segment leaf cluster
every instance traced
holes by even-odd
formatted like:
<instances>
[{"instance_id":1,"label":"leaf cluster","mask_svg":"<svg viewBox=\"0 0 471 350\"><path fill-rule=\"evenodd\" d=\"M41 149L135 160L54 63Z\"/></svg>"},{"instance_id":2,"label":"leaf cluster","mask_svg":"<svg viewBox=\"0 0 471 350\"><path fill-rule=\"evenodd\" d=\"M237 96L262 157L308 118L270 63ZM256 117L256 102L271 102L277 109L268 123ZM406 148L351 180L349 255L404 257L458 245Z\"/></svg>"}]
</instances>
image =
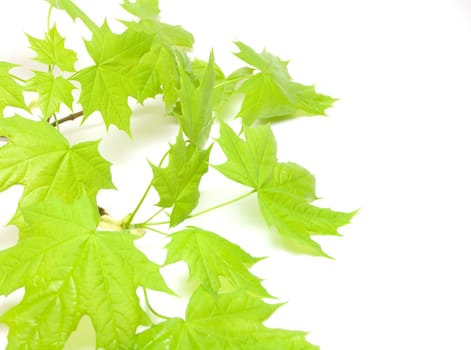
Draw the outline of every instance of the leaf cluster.
<instances>
[{"instance_id":1,"label":"leaf cluster","mask_svg":"<svg viewBox=\"0 0 471 350\"><path fill-rule=\"evenodd\" d=\"M193 36L182 27L161 22L158 0L124 0L121 6L129 13L129 18L119 20L127 27L120 33L113 32L107 20L98 25L71 0L48 0L53 14L81 20L93 34L84 44L93 64L76 70L79 58L55 24L48 21L47 30L40 38L28 34L30 46L42 68L31 72L28 79L15 75L16 64L0 61L0 193L17 184L24 189L11 223L20 230L17 244L0 252L0 295L7 295L24 287L24 298L0 316L0 321L8 326L8 349L62 349L83 316L90 317L96 333L96 346L105 349L255 349L309 350L319 348L307 342L305 332L268 328L263 324L280 305L265 301L273 298L250 268L261 260L220 235L185 223L193 218L252 195L256 196L262 216L272 233L286 238L286 248L316 256L329 257L312 236L339 236L338 229L349 223L355 212L345 213L314 205L316 198L315 177L300 164L278 161L276 139L269 122L301 116L323 115L336 99L316 92L315 88L295 82L288 73L288 63L265 50L259 53L241 41L235 43L239 50L235 55L247 65L226 75L217 64L213 51L206 60L192 57ZM153 179L132 212L124 218L112 218L99 207L97 196L100 191L114 188L110 162L99 153L100 140L91 140L71 145L60 129L60 123L82 117L82 126L92 114L100 114L106 129L113 125L131 136L132 100L142 105L156 99L164 101L166 114L179 124L179 130L159 164L149 164ZM174 295L160 272L166 266L184 261L195 286L188 303L185 318L163 316L152 308L147 297L147 289ZM247 194L196 213L202 179L211 169L228 179L247 187ZM166 259L161 267L135 247L135 242L142 234L164 234ZM145 221L136 221L137 215L149 191L155 191L159 198L154 215ZM224 108L238 96L243 98L235 120L223 120ZM211 154L217 147L227 156L223 164L211 164ZM25 92L34 93L37 100L29 101ZM6 115L6 107L16 115ZM156 228L166 225L165 231Z\"/></svg>"}]
</instances>

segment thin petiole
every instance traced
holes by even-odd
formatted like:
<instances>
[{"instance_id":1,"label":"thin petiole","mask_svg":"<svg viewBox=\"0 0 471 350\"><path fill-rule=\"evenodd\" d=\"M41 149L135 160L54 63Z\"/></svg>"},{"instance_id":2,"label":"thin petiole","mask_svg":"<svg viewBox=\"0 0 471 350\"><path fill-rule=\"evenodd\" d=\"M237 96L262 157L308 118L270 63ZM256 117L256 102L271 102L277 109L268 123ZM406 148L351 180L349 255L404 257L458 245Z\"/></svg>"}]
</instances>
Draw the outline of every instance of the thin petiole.
<instances>
[{"instance_id":1,"label":"thin petiole","mask_svg":"<svg viewBox=\"0 0 471 350\"><path fill-rule=\"evenodd\" d=\"M144 220L143 224L147 224L149 222L165 210L165 208L162 208L159 210L153 215L145 221Z\"/></svg>"},{"instance_id":2,"label":"thin petiole","mask_svg":"<svg viewBox=\"0 0 471 350\"><path fill-rule=\"evenodd\" d=\"M127 218L125 223L124 224L125 227L129 225L132 221L140 208L142 205L150 190L152 186L152 182L151 182L146 189L138 204L134 210L128 218Z\"/></svg>"},{"instance_id":3,"label":"thin petiole","mask_svg":"<svg viewBox=\"0 0 471 350\"><path fill-rule=\"evenodd\" d=\"M251 195L256 192L256 189L253 190L241 196L235 198L226 202L220 204L206 209L191 215L187 217L189 218L193 218L204 214L222 207L232 204L245 198ZM164 221L160 222L149 222L145 223L145 227L152 226L156 226L161 225L168 224L171 222L169 221Z\"/></svg>"}]
</instances>

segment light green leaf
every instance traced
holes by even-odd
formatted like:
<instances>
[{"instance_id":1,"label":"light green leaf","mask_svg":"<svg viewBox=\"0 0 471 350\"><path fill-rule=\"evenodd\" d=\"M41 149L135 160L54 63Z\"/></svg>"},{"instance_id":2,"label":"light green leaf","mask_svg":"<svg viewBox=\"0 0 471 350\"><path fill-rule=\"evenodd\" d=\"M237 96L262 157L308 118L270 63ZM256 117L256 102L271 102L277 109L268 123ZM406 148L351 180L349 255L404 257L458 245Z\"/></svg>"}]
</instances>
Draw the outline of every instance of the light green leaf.
<instances>
[{"instance_id":1,"label":"light green leaf","mask_svg":"<svg viewBox=\"0 0 471 350\"><path fill-rule=\"evenodd\" d=\"M193 82L180 65L180 79L181 87L179 92L182 114L177 116L184 132L191 142L201 148L203 148L208 139L211 128L213 123L211 98L215 80L214 58L212 52L205 71L198 87L195 87Z\"/></svg>"},{"instance_id":2,"label":"light green leaf","mask_svg":"<svg viewBox=\"0 0 471 350\"><path fill-rule=\"evenodd\" d=\"M316 199L315 190L315 179L306 169L294 163L279 163L276 156L276 142L269 126L245 127L245 141L234 133L230 127L222 123L218 142L227 157L226 163L213 166L224 175L233 180L256 189L260 208L267 224L276 228L279 233L287 239L287 243L294 243L296 249L313 255L328 257L316 242L311 239L311 235L330 235L339 236L338 228L349 223L355 213L336 212L325 208L320 208L310 204L311 201Z\"/></svg>"},{"instance_id":3,"label":"light green leaf","mask_svg":"<svg viewBox=\"0 0 471 350\"><path fill-rule=\"evenodd\" d=\"M137 336L137 345L140 350L205 350L209 349L228 350L271 350L275 349L292 350L320 350L317 346L311 344L306 341L304 332L267 328L263 324L280 305L265 304L260 298L251 296L242 292L227 293L216 296L203 288L199 288L190 299L186 314L186 320L176 319L171 319L155 326Z\"/></svg>"},{"instance_id":4,"label":"light green leaf","mask_svg":"<svg viewBox=\"0 0 471 350\"><path fill-rule=\"evenodd\" d=\"M136 74L136 66L143 55L149 51L152 39L149 35L128 29L123 33L118 35L111 32L106 21L93 36L91 41L86 42L87 49L95 64L76 73L72 79L79 81L82 87L79 102L83 108L85 119L95 111L100 111L106 126L115 125L120 129L130 134L130 124L131 110L128 104L128 96L133 96L137 87Z\"/></svg>"},{"instance_id":5,"label":"light green leaf","mask_svg":"<svg viewBox=\"0 0 471 350\"><path fill-rule=\"evenodd\" d=\"M135 236L126 231L118 232L106 232L97 230L98 214L96 207L85 195L78 200L70 204L55 200L49 200L21 210L28 228L21 232L22 238L18 244L0 252L0 294L5 295L25 286L25 296L19 305L13 307L0 317L0 321L5 323L9 326L8 349L63 349L65 343L83 315L88 315L91 319L97 335L97 346L108 349L131 348L136 329L141 323L143 313L136 292L138 287L170 292L159 271L159 266L151 262L138 250L134 247Z\"/></svg>"},{"instance_id":6,"label":"light green leaf","mask_svg":"<svg viewBox=\"0 0 471 350\"><path fill-rule=\"evenodd\" d=\"M6 106L16 107L28 110L24 100L23 91L23 87L16 82L8 72L17 65L5 62L0 62L0 113L4 113L3 112Z\"/></svg>"},{"instance_id":7,"label":"light green leaf","mask_svg":"<svg viewBox=\"0 0 471 350\"><path fill-rule=\"evenodd\" d=\"M160 13L159 6L159 0L136 0L132 2L128 0L124 0L124 2L121 6L127 11L132 14L142 19L156 19Z\"/></svg>"},{"instance_id":8,"label":"light green leaf","mask_svg":"<svg viewBox=\"0 0 471 350\"><path fill-rule=\"evenodd\" d=\"M95 198L100 189L114 188L111 178L110 163L103 159L98 152L98 141L80 143L71 147L65 138L53 127L44 121L38 122L19 117L0 118L0 135L8 138L7 144L0 148L0 191L3 191L14 185L23 185L24 189L20 202L21 207L53 197L58 197L64 201L69 202L76 200L85 191L91 198Z\"/></svg>"},{"instance_id":9,"label":"light green leaf","mask_svg":"<svg viewBox=\"0 0 471 350\"><path fill-rule=\"evenodd\" d=\"M72 91L75 89L74 85L62 77L54 77L53 73L45 72L35 72L34 77L29 80L25 88L25 90L38 92L39 96L39 106L42 113L43 117L47 119L56 113L59 112L61 103L65 104L70 110L72 109L73 99Z\"/></svg>"},{"instance_id":10,"label":"light green leaf","mask_svg":"<svg viewBox=\"0 0 471 350\"><path fill-rule=\"evenodd\" d=\"M79 19L83 22L92 33L99 32L99 27L75 4L73 0L47 0L50 4L58 9L63 10L74 20Z\"/></svg>"},{"instance_id":11,"label":"light green leaf","mask_svg":"<svg viewBox=\"0 0 471 350\"><path fill-rule=\"evenodd\" d=\"M260 119L283 118L290 118L302 115L325 115L325 110L333 105L334 99L325 95L320 94L315 91L314 86L307 86L292 81L287 69L288 61L283 61L279 58L265 51L261 53L257 53L250 47L240 42L235 42L241 52L235 54L235 55L260 71L252 77L246 80L240 87L238 91L245 94L245 98L243 102L238 116L242 118L245 124L249 125Z\"/></svg>"},{"instance_id":12,"label":"light green leaf","mask_svg":"<svg viewBox=\"0 0 471 350\"><path fill-rule=\"evenodd\" d=\"M175 226L187 218L198 202L200 194L198 188L202 177L208 170L208 162L211 149L210 148L204 151L199 150L196 146L189 144L187 146L181 133L177 137L176 143L170 147L168 164L165 168L152 166L154 176L152 184L158 192L160 197L159 206L167 208L174 207L170 216L170 226Z\"/></svg>"},{"instance_id":13,"label":"light green leaf","mask_svg":"<svg viewBox=\"0 0 471 350\"><path fill-rule=\"evenodd\" d=\"M261 259L254 258L239 247L238 245L234 244L214 233L193 227L174 233L170 236L171 240L166 247L168 252L165 265L171 264L180 261L185 261L189 267L190 278L197 280L206 288L216 293L221 292L221 278L231 287L224 287L225 291L229 288L233 291L240 289L261 297L271 297L261 284L261 279L253 275L248 269Z\"/></svg>"},{"instance_id":14,"label":"light green leaf","mask_svg":"<svg viewBox=\"0 0 471 350\"><path fill-rule=\"evenodd\" d=\"M77 56L75 52L69 49L66 49L64 45L65 39L58 33L56 26L53 26L46 34L44 39L38 39L28 35L28 38L32 48L37 54L36 60L47 65L55 65L64 71L73 72L75 71L74 65L77 60Z\"/></svg>"},{"instance_id":15,"label":"light green leaf","mask_svg":"<svg viewBox=\"0 0 471 350\"><path fill-rule=\"evenodd\" d=\"M227 157L226 163L219 165L214 165L215 168L227 177L235 181L253 188L260 188L269 180L272 175L273 167L277 160L276 155L277 145L273 134L269 126L262 126L255 128L245 128L245 134L246 140L239 138L233 130L226 123L221 123L220 130L220 136L217 141Z\"/></svg>"}]
</instances>

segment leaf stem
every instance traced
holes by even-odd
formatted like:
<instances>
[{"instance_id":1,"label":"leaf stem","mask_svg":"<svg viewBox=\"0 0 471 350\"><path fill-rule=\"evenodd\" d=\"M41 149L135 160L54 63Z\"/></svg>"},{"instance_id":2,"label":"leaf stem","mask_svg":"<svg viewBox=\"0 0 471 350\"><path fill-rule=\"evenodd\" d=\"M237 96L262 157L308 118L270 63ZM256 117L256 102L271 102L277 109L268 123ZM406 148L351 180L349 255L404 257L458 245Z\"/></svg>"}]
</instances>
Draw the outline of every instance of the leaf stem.
<instances>
[{"instance_id":1,"label":"leaf stem","mask_svg":"<svg viewBox=\"0 0 471 350\"><path fill-rule=\"evenodd\" d=\"M163 319L168 320L172 318L161 314L154 310L149 301L147 292L146 288L143 288L144 296L146 304L149 310L152 313L156 316Z\"/></svg>"},{"instance_id":2,"label":"leaf stem","mask_svg":"<svg viewBox=\"0 0 471 350\"><path fill-rule=\"evenodd\" d=\"M13 74L9 73L10 76L15 79L23 83L27 83L28 82L24 79L17 76Z\"/></svg>"},{"instance_id":3,"label":"leaf stem","mask_svg":"<svg viewBox=\"0 0 471 350\"><path fill-rule=\"evenodd\" d=\"M251 195L257 191L258 190L254 189L253 190L245 194L228 201L206 209L191 215L187 217L189 218L193 218L204 214L209 212L220 208L234 203L243 199ZM159 222L148 222L144 223L146 227L149 226L156 226L161 225L168 224L171 222L169 221L163 221Z\"/></svg>"},{"instance_id":4,"label":"leaf stem","mask_svg":"<svg viewBox=\"0 0 471 350\"><path fill-rule=\"evenodd\" d=\"M155 214L150 217L145 221L144 220L143 224L147 224L149 222L157 216L166 209L164 208L162 208L158 210Z\"/></svg>"},{"instance_id":5,"label":"leaf stem","mask_svg":"<svg viewBox=\"0 0 471 350\"><path fill-rule=\"evenodd\" d=\"M138 211L142 205L150 190L152 186L152 181L151 181L145 191L136 207L132 213L126 218L125 222L123 222L123 227L127 228L130 224L134 218Z\"/></svg>"},{"instance_id":6,"label":"leaf stem","mask_svg":"<svg viewBox=\"0 0 471 350\"><path fill-rule=\"evenodd\" d=\"M83 111L78 112L74 113L73 113L65 117L55 121L51 122L50 124L55 127L65 122L74 120L78 118L83 116Z\"/></svg>"}]
</instances>

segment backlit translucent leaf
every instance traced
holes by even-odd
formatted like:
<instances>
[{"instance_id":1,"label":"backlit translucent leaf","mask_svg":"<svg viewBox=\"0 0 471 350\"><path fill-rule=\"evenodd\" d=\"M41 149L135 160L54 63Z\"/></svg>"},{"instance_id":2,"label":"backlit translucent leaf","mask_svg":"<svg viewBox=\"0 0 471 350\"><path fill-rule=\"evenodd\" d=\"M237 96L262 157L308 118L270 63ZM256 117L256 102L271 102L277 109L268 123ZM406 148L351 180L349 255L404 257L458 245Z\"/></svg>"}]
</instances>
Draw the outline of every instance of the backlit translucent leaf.
<instances>
[{"instance_id":1,"label":"backlit translucent leaf","mask_svg":"<svg viewBox=\"0 0 471 350\"><path fill-rule=\"evenodd\" d=\"M336 212L326 208L319 208L309 203L316 198L315 191L315 179L306 169L294 163L279 163L276 156L276 142L269 126L245 127L244 131L246 140L238 137L227 124L221 124L220 136L218 142L227 157L225 164L213 166L227 177L240 183L257 189L258 200L261 211L268 225L275 227L280 234L287 239L287 243L293 243L297 249L314 255L327 256L316 242L310 238L314 235L330 235L339 236L338 228L349 223L355 213Z\"/></svg>"},{"instance_id":2,"label":"backlit translucent leaf","mask_svg":"<svg viewBox=\"0 0 471 350\"><path fill-rule=\"evenodd\" d=\"M170 236L171 240L167 247L167 254L166 265L181 261L185 261L189 267L190 278L194 279L200 282L204 287L217 293L221 291L221 279L224 279L229 285L232 290L240 289L262 297L268 297L270 296L262 286L259 278L250 273L249 268L260 260L251 256L239 247L214 233L194 227L193 227L174 233Z\"/></svg>"},{"instance_id":3,"label":"backlit translucent leaf","mask_svg":"<svg viewBox=\"0 0 471 350\"><path fill-rule=\"evenodd\" d=\"M245 140L237 136L235 132L225 123L221 123L220 130L220 136L217 141L227 157L226 163L213 166L219 171L227 177L235 181L253 188L258 188L262 186L269 180L272 175L273 167L277 160L276 155L277 147L275 139L269 126L262 126L255 128L245 128Z\"/></svg>"},{"instance_id":4,"label":"backlit translucent leaf","mask_svg":"<svg viewBox=\"0 0 471 350\"><path fill-rule=\"evenodd\" d=\"M160 12L159 7L159 0L136 0L132 2L128 0L124 0L122 7L132 14L140 18L145 19L156 19Z\"/></svg>"},{"instance_id":5,"label":"backlit translucent leaf","mask_svg":"<svg viewBox=\"0 0 471 350\"><path fill-rule=\"evenodd\" d=\"M55 65L64 71L74 72L75 70L74 65L77 60L77 56L75 52L64 47L65 40L58 32L54 25L46 34L44 39L40 39L27 35L32 48L37 54L36 60L47 65Z\"/></svg>"},{"instance_id":6,"label":"backlit translucent leaf","mask_svg":"<svg viewBox=\"0 0 471 350\"><path fill-rule=\"evenodd\" d=\"M0 252L0 294L7 295L21 287L25 287L25 296L19 305L13 307L0 317L0 321L5 323L9 326L8 349L63 349L65 343L83 315L88 315L91 319L97 335L97 346L108 349L131 348L136 329L141 324L143 314L135 289L141 287L170 292L159 272L159 266L151 262L138 250L134 247L135 236L126 231L118 232L106 232L97 230L98 212L95 205L84 195L78 200L70 204L55 200L49 200L21 210L25 221L25 232L21 232L22 238L17 245Z\"/></svg>"},{"instance_id":7,"label":"backlit translucent leaf","mask_svg":"<svg viewBox=\"0 0 471 350\"><path fill-rule=\"evenodd\" d=\"M206 350L210 349L225 350L271 350L275 349L290 350L320 350L317 346L311 344L306 341L304 332L267 328L262 323L274 313L280 305L266 304L259 298L251 296L243 292L238 292L222 294L216 296L203 288L199 288L190 299L186 314L186 320L174 318L152 327L137 336L137 345L140 350Z\"/></svg>"},{"instance_id":8,"label":"backlit translucent leaf","mask_svg":"<svg viewBox=\"0 0 471 350\"><path fill-rule=\"evenodd\" d=\"M333 105L334 99L325 95L319 94L315 91L314 86L307 86L292 81L287 69L288 61L283 61L279 58L265 51L261 53L257 53L250 47L240 42L235 42L241 52L234 54L250 65L258 69L258 73L244 82L237 91L245 93L245 98L243 102L238 116L242 118L245 124L251 124L258 119L283 118L289 118L301 115L325 115L325 110Z\"/></svg>"},{"instance_id":9,"label":"backlit translucent leaf","mask_svg":"<svg viewBox=\"0 0 471 350\"><path fill-rule=\"evenodd\" d=\"M103 159L98 152L98 141L80 143L71 147L66 139L53 127L44 121L38 122L19 117L0 118L0 135L8 138L7 144L0 148L0 191L3 191L14 185L24 185L24 190L20 202L23 206L54 197L58 197L65 201L70 202L77 199L85 191L91 198L95 198L99 190L114 187L111 180L110 163Z\"/></svg>"},{"instance_id":10,"label":"backlit translucent leaf","mask_svg":"<svg viewBox=\"0 0 471 350\"><path fill-rule=\"evenodd\" d=\"M79 101L83 108L85 118L95 111L100 112L107 127L113 124L130 134L130 124L131 110L128 104L128 96L133 96L137 87L136 74L136 66L143 55L149 51L152 39L149 35L129 29L121 34L113 34L105 22L93 36L91 41L86 42L87 49L96 64L78 72L73 78L81 83L81 93Z\"/></svg>"},{"instance_id":11,"label":"backlit translucent leaf","mask_svg":"<svg viewBox=\"0 0 471 350\"><path fill-rule=\"evenodd\" d=\"M34 77L29 80L25 89L29 91L36 91L39 95L39 106L42 113L43 117L47 119L60 110L60 106L63 102L69 109L72 109L73 99L72 91L75 89L74 85L64 78L62 77L54 77L53 73L45 72L35 72Z\"/></svg>"},{"instance_id":12,"label":"backlit translucent leaf","mask_svg":"<svg viewBox=\"0 0 471 350\"><path fill-rule=\"evenodd\" d=\"M0 62L0 115L7 106L23 108L23 109L28 110L24 100L23 91L23 87L16 82L8 72L13 68L17 66L10 63L4 62Z\"/></svg>"},{"instance_id":13,"label":"backlit translucent leaf","mask_svg":"<svg viewBox=\"0 0 471 350\"><path fill-rule=\"evenodd\" d=\"M199 197L199 185L202 177L208 170L208 162L211 149L203 151L199 150L196 146L190 144L186 144L181 133L177 137L176 143L170 147L169 156L169 161L167 167L158 167L152 166L154 176L152 184L158 192L160 197L159 206L167 208L173 207L170 217L170 226L174 226L185 220L198 203Z\"/></svg>"},{"instance_id":14,"label":"backlit translucent leaf","mask_svg":"<svg viewBox=\"0 0 471 350\"><path fill-rule=\"evenodd\" d=\"M180 67L181 88L179 93L182 113L177 116L185 134L191 142L201 148L204 146L208 138L213 123L211 98L215 80L214 58L212 53L200 83L197 88L186 72Z\"/></svg>"}]
</instances>

